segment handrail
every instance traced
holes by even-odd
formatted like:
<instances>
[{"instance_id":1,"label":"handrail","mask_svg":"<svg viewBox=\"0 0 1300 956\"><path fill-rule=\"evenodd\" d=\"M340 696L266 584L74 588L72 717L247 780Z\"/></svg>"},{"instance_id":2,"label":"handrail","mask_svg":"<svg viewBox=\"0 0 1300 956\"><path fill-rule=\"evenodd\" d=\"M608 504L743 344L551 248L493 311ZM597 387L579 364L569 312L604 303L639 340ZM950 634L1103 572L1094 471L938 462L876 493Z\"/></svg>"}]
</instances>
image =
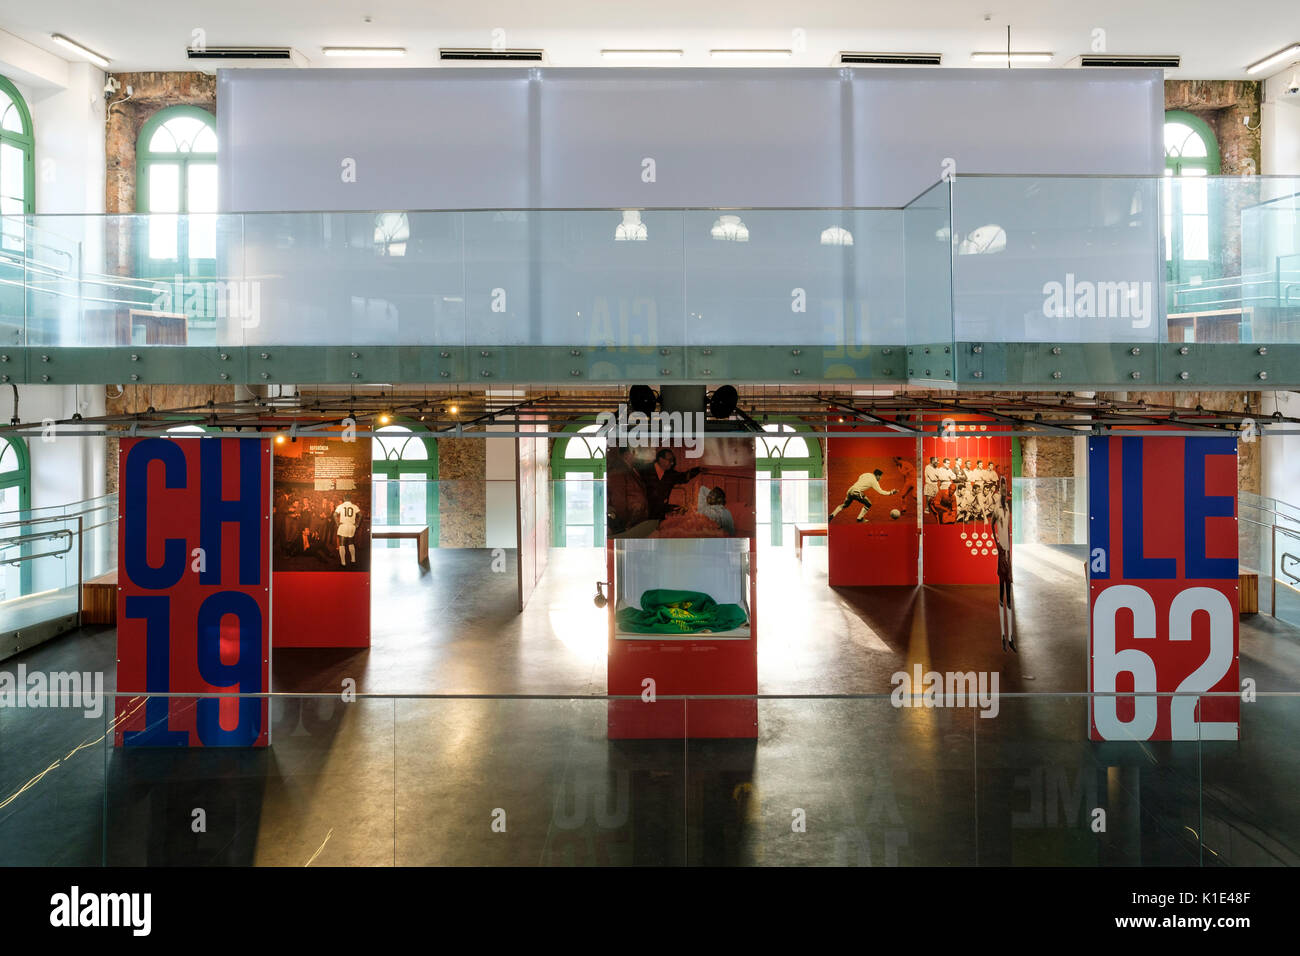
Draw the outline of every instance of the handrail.
<instances>
[{"instance_id":1,"label":"handrail","mask_svg":"<svg viewBox=\"0 0 1300 956\"><path fill-rule=\"evenodd\" d=\"M12 538L0 539L0 551L13 547L18 547L34 541L51 541L62 538L66 544L61 550L40 552L33 554L21 554L13 558L0 558L0 565L16 566L22 563L48 557L60 557L73 549L73 533L67 529L61 529L52 533L22 535Z\"/></svg>"}]
</instances>

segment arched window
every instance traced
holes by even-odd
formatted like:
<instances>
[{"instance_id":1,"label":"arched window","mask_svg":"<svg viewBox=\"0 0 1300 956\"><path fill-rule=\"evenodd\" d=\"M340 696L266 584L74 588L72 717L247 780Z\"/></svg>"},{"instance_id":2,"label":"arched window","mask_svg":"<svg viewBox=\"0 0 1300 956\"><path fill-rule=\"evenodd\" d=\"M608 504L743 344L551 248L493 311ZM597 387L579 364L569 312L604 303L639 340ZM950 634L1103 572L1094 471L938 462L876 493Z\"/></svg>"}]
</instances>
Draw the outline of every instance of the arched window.
<instances>
[{"instance_id":1,"label":"arched window","mask_svg":"<svg viewBox=\"0 0 1300 956\"><path fill-rule=\"evenodd\" d=\"M563 430L576 433L573 437L556 439L551 458L552 516L552 544L556 547L603 547L605 543L605 491L604 487L606 440L591 436L600 427L596 424L573 424Z\"/></svg>"},{"instance_id":2,"label":"arched window","mask_svg":"<svg viewBox=\"0 0 1300 956\"><path fill-rule=\"evenodd\" d=\"M421 426L411 423L387 425L376 429L376 437L372 438L372 522L374 526L412 526L427 525L430 530L430 547L438 547L439 532L438 455L436 439ZM397 547L401 541L391 540L388 546Z\"/></svg>"},{"instance_id":3,"label":"arched window","mask_svg":"<svg viewBox=\"0 0 1300 956\"><path fill-rule=\"evenodd\" d=\"M1165 134L1165 181L1163 185L1163 228L1168 281L1173 285L1196 281L1209 275L1210 269L1213 216L1208 177L1220 173L1220 155L1214 132L1205 121L1190 113L1174 110L1166 113ZM1181 180L1176 188L1172 183L1175 177Z\"/></svg>"},{"instance_id":4,"label":"arched window","mask_svg":"<svg viewBox=\"0 0 1300 956\"><path fill-rule=\"evenodd\" d=\"M20 254L24 251L24 216L34 213L34 142L31 115L23 98L13 83L4 77L0 77L0 252L16 252Z\"/></svg>"},{"instance_id":5,"label":"arched window","mask_svg":"<svg viewBox=\"0 0 1300 956\"><path fill-rule=\"evenodd\" d=\"M159 111L143 124L137 145L136 209L140 212L153 214L144 245L146 275L214 275L216 251L217 175L217 140L213 115L195 106L174 106Z\"/></svg>"},{"instance_id":6,"label":"arched window","mask_svg":"<svg viewBox=\"0 0 1300 956\"><path fill-rule=\"evenodd\" d=\"M26 517L30 509L30 459L26 444L22 438L16 436L11 438L0 438L0 524L15 522ZM5 565L0 571L0 602L31 592L30 561L15 565ZM26 527L0 528L0 537L10 537L25 533ZM28 553L27 545L22 545L23 553Z\"/></svg>"},{"instance_id":7,"label":"arched window","mask_svg":"<svg viewBox=\"0 0 1300 956\"><path fill-rule=\"evenodd\" d=\"M799 434L807 427L790 423L770 423L763 426L769 437L758 437L756 452L756 485L757 538L759 543L780 546L786 541L793 542L794 524L825 521L825 491L823 477L823 461L820 442L814 435Z\"/></svg>"}]
</instances>

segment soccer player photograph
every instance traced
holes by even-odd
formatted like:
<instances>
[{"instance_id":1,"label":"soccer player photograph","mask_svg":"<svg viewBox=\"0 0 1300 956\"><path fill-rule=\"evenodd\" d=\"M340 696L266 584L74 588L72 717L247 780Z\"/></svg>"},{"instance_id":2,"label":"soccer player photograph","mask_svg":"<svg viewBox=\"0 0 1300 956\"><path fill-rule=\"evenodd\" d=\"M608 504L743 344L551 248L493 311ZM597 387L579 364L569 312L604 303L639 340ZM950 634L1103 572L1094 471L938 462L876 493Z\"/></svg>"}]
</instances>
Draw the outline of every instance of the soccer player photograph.
<instances>
[{"instance_id":1,"label":"soccer player photograph","mask_svg":"<svg viewBox=\"0 0 1300 956\"><path fill-rule=\"evenodd\" d=\"M876 469L871 473L864 473L860 475L855 483L847 490L843 502L829 513L829 521L833 521L840 512L849 507L855 502L861 503L862 507L856 521L861 522L865 521L871 503L866 496L869 491L873 491L878 495L889 496L898 494L898 489L886 490L879 483L879 478L883 476L883 470Z\"/></svg>"}]
</instances>

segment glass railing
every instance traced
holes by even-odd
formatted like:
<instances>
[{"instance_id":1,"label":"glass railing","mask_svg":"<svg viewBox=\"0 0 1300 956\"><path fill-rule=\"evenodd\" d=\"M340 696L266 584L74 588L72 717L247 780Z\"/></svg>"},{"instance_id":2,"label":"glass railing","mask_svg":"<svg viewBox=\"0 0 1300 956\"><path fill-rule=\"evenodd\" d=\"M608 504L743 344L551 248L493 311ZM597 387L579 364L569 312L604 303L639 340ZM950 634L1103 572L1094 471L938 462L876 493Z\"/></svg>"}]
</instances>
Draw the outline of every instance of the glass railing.
<instances>
[{"instance_id":1,"label":"glass railing","mask_svg":"<svg viewBox=\"0 0 1300 956\"><path fill-rule=\"evenodd\" d=\"M838 379L1080 385L1171 379L1209 385L1226 376L1275 382L1288 371L1264 360L1260 347L1300 344L1300 178L959 176L894 209L731 209L440 211L205 215L177 233L175 216L29 216L0 253L0 344L38 348L186 346L249 350L268 366L212 365L230 380L290 380L309 374L347 381L368 356L344 353L340 363L292 369L262 347L427 346L431 356L392 367L387 380L715 379ZM1191 348L1204 345L1249 346L1226 367ZM521 358L512 348L553 348Z\"/></svg>"},{"instance_id":2,"label":"glass railing","mask_svg":"<svg viewBox=\"0 0 1300 956\"><path fill-rule=\"evenodd\" d=\"M82 624L86 584L116 571L118 510L116 494L63 505L0 512L0 636L6 641L0 648L0 660Z\"/></svg>"},{"instance_id":3,"label":"glass railing","mask_svg":"<svg viewBox=\"0 0 1300 956\"><path fill-rule=\"evenodd\" d=\"M1266 693L1240 704L1239 740L1214 740L1199 731L1181 741L1089 740L1089 707L1121 704L1083 694L992 694L957 706L901 707L889 695L630 700L594 697L358 696L274 694L246 706L243 717L269 732L269 747L240 749L143 746L147 700L113 693L86 674L87 683L57 706L8 714L0 768L0 865L515 865L1160 866L1278 865L1300 863L1300 820L1292 807L1300 770L1292 746L1300 696ZM668 723L690 726L731 712L746 715L753 738L610 739L615 716L627 707L656 708ZM152 713L173 728L193 724L197 713L214 707L234 727L235 698L173 697ZM1238 701L1192 697L1186 707L1197 722Z\"/></svg>"}]
</instances>

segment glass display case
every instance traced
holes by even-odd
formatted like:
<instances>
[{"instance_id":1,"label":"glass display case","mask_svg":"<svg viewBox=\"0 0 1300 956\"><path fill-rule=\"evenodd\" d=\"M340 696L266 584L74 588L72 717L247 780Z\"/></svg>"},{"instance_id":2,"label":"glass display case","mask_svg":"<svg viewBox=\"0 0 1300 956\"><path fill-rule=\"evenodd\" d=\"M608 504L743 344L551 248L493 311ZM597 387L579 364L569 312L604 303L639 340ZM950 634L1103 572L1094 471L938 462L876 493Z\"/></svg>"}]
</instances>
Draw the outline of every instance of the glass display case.
<instances>
[{"instance_id":1,"label":"glass display case","mask_svg":"<svg viewBox=\"0 0 1300 956\"><path fill-rule=\"evenodd\" d=\"M722 639L748 640L751 636L751 539L747 538L631 538L612 541L615 559L614 638L623 640Z\"/></svg>"}]
</instances>

